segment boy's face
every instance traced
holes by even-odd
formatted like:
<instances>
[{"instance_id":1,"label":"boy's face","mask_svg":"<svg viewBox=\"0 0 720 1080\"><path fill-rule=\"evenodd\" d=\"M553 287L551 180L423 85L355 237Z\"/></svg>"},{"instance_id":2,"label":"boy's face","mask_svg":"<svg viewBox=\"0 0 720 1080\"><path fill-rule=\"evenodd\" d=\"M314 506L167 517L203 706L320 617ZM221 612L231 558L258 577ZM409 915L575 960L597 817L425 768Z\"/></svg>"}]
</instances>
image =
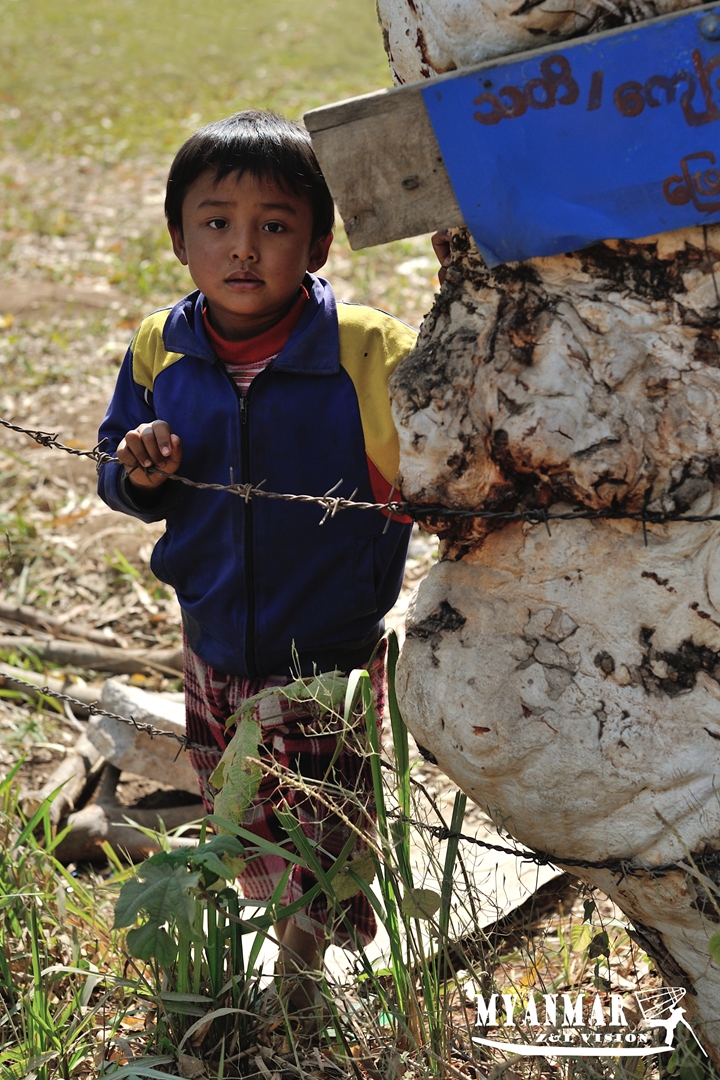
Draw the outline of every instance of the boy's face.
<instances>
[{"instance_id":1,"label":"boy's face","mask_svg":"<svg viewBox=\"0 0 720 1080\"><path fill-rule=\"evenodd\" d=\"M206 295L210 324L225 340L243 340L269 329L282 319L294 302L306 271L314 272L325 263L333 234L314 241L312 211L308 198L285 190L270 180L260 180L249 174L229 175L218 183L209 169L193 183L185 195L182 210L183 231L169 225L175 254L188 268L195 285Z\"/></svg>"}]
</instances>

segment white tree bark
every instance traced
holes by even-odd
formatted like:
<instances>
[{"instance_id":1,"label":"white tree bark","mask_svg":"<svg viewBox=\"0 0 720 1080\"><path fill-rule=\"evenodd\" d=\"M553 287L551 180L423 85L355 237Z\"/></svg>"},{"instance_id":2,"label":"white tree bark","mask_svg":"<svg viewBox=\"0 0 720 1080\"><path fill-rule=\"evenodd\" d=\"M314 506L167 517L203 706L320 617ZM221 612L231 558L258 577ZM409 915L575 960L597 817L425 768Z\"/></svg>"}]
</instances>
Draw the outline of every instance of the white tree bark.
<instances>
[{"instance_id":1,"label":"white tree bark","mask_svg":"<svg viewBox=\"0 0 720 1080\"><path fill-rule=\"evenodd\" d=\"M699 0L523 0L378 0L378 11L385 37L386 49L395 82L403 83L468 66L509 54L553 44L557 40L603 30L696 6Z\"/></svg>"},{"instance_id":2,"label":"white tree bark","mask_svg":"<svg viewBox=\"0 0 720 1080\"><path fill-rule=\"evenodd\" d=\"M571 521L542 525L445 519L435 524L443 539L441 560L421 587L410 613L400 672L401 705L411 731L455 781L513 836L559 859L624 860L639 872L625 877L592 868L573 871L610 894L625 911L666 980L689 990L685 1004L716 1063L720 1064L720 973L707 948L720 920L716 885L720 878L720 533L716 523L648 525L625 521ZM532 509L720 512L720 227L707 227L633 241L607 241L575 254L506 265L489 272L464 230L453 237L453 265L414 351L393 377L394 412L401 436L402 494L412 502L505 511ZM397 81L408 81L556 40L697 5L690 0L378 0L389 53ZM669 862L680 866L656 876L651 870Z\"/></svg>"}]
</instances>

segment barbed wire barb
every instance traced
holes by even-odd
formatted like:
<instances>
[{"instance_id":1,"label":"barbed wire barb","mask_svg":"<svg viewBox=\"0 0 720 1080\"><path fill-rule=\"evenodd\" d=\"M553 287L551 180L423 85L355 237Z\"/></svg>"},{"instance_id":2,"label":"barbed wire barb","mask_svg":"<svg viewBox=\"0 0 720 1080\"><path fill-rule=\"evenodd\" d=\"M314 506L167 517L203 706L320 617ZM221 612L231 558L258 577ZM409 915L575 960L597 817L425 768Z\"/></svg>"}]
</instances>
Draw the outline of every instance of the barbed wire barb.
<instances>
[{"instance_id":1,"label":"barbed wire barb","mask_svg":"<svg viewBox=\"0 0 720 1080\"><path fill-rule=\"evenodd\" d=\"M552 537L549 523L553 521L600 520L627 520L641 523L645 547L648 546L647 524L720 522L720 513L697 514L663 511L649 511L646 506L652 492L646 492L645 503L640 511L621 510L615 507L598 509L579 508L549 512L545 509L533 508L493 511L478 508L464 509L439 505L420 505L392 499L395 489L391 490L391 500L383 503L356 500L357 489L348 497L332 496L333 492L342 484L342 479L324 495L293 494L267 491L262 485L266 482L226 485L192 480L178 473L168 474L152 466L141 470L147 474L160 473L168 480L196 489L223 492L242 497L247 504L256 497L321 506L325 512L321 520L322 524L342 510L356 510L379 511L392 516L407 516L418 522L428 518L453 520L474 519L487 521L522 522L535 526L544 524L548 535ZM43 447L60 450L73 455L95 460L97 470L111 463L120 464L118 458L101 450L104 440L91 450L82 450L62 444L58 434L25 428L0 418L0 425L30 437Z\"/></svg>"},{"instance_id":2,"label":"barbed wire barb","mask_svg":"<svg viewBox=\"0 0 720 1080\"><path fill-rule=\"evenodd\" d=\"M530 848L516 848L492 843L461 832L455 832L445 825L433 825L405 815L400 810L390 810L388 816L398 821L431 835L439 842L455 839L487 850L491 850L542 866L569 867L606 870L618 876L620 880L628 876L646 875L652 878L676 871L684 871L684 865L672 862L654 866L645 866L632 859L612 858L595 861L566 856L558 856ZM178 741L180 749L194 749L220 757L224 751L218 747L197 743L178 733L155 728L150 724L103 709L96 703L86 704L69 695L30 683L15 676L2 672L0 676L5 681L46 697L86 711L91 715L107 717L154 737L166 737ZM714 871L720 866L720 852L710 852L704 855L694 856L695 865Z\"/></svg>"}]
</instances>

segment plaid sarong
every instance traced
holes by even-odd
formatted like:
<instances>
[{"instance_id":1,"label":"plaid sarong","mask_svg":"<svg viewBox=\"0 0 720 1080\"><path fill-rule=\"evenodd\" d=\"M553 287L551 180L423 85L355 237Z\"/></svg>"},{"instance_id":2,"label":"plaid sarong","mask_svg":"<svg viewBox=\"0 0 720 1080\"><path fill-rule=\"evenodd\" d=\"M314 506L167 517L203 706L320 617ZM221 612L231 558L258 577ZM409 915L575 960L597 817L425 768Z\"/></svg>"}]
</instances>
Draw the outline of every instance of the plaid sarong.
<instances>
[{"instance_id":1,"label":"plaid sarong","mask_svg":"<svg viewBox=\"0 0 720 1080\"><path fill-rule=\"evenodd\" d=\"M284 775L264 771L257 799L246 813L242 825L256 835L279 845L289 840L274 812L276 807L291 809L305 834L312 842L323 869L330 869L352 833L341 814L368 836L375 818L371 768L365 752L364 719L348 731L327 717L320 719L309 709L272 695L260 701L253 716L262 729L259 757ZM248 698L268 688L285 686L293 680L280 676L253 680L218 672L196 656L184 640L185 706L188 738L194 742L224 749L235 729L226 730L226 721ZM290 920L321 941L353 948L356 942L366 946L374 938L377 927L372 907L362 892L331 908L323 891L309 905ZM268 900L287 868L287 862L279 856L250 857L239 879L245 898ZM217 755L191 749L189 753L207 812L212 812L214 792L208 780L220 760ZM383 640L368 667L379 725L385 702L384 664L386 645ZM308 869L293 865L281 902L289 905L316 884L316 877ZM357 836L350 858L360 857L369 850L362 836ZM305 790L293 783L293 774L298 774L307 785ZM314 788L331 806L313 795Z\"/></svg>"}]
</instances>

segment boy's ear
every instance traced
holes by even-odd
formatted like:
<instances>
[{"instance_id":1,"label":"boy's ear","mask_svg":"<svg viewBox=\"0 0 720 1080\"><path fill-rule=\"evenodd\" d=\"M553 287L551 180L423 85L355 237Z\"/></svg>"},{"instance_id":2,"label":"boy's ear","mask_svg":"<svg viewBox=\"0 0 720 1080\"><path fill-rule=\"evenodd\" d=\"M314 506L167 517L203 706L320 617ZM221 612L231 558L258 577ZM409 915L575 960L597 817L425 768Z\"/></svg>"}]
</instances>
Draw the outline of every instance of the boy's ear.
<instances>
[{"instance_id":1,"label":"boy's ear","mask_svg":"<svg viewBox=\"0 0 720 1080\"><path fill-rule=\"evenodd\" d=\"M183 265L188 266L188 261L182 231L182 230L168 221L167 226L172 242L173 250L176 256Z\"/></svg>"},{"instance_id":2,"label":"boy's ear","mask_svg":"<svg viewBox=\"0 0 720 1080\"><path fill-rule=\"evenodd\" d=\"M331 245L333 241L334 236L332 231L325 236L321 237L314 241L311 247L307 268L308 272L313 273L319 269L326 263Z\"/></svg>"}]
</instances>

